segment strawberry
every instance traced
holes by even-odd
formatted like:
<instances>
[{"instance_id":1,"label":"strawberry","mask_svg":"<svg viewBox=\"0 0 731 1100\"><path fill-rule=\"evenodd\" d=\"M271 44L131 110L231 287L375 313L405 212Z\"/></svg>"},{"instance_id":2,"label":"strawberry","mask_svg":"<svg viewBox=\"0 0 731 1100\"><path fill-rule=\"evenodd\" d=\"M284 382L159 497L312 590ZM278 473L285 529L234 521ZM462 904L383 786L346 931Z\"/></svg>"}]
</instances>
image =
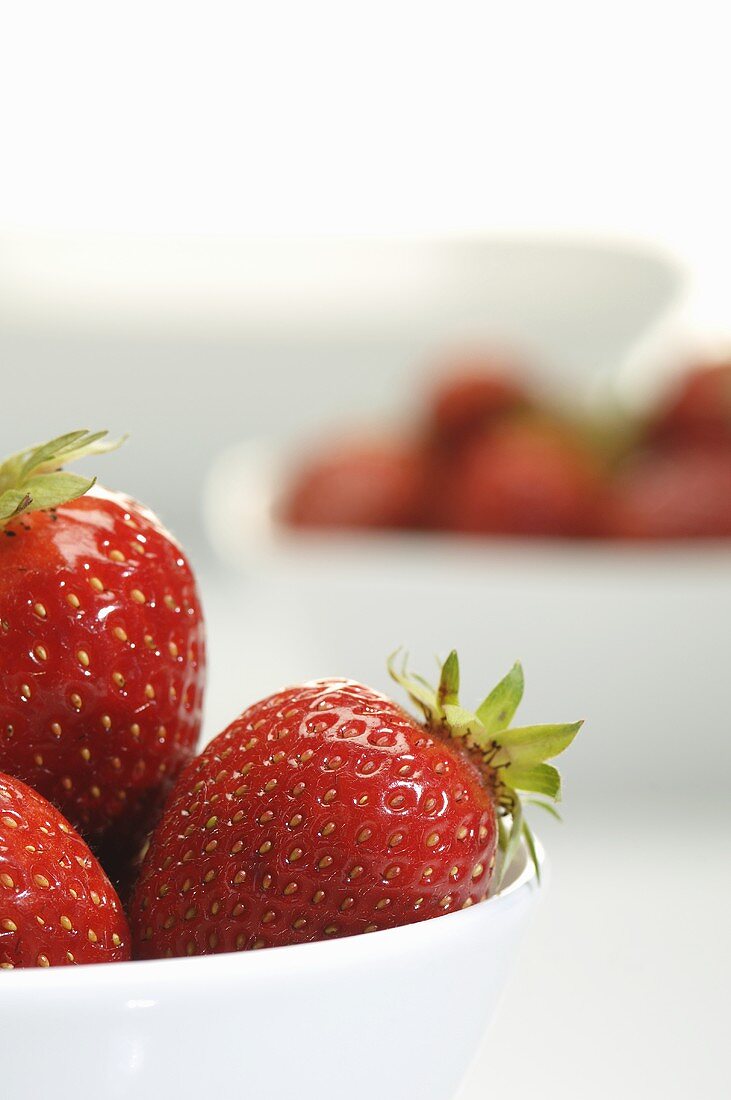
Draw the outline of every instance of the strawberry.
<instances>
[{"instance_id":1,"label":"strawberry","mask_svg":"<svg viewBox=\"0 0 731 1100\"><path fill-rule=\"evenodd\" d=\"M527 392L517 379L522 369L521 365L508 358L495 355L475 354L456 359L438 379L429 401L431 432L436 441L444 445L460 444L468 437L507 414L528 407L530 402Z\"/></svg>"},{"instance_id":2,"label":"strawberry","mask_svg":"<svg viewBox=\"0 0 731 1100\"><path fill-rule=\"evenodd\" d=\"M90 479L59 471L60 466L79 457L111 449L103 434L75 432L7 459L0 467L0 730L0 770L20 778L52 801L92 844L121 844L144 824L195 749L200 723L204 673L203 626L194 577L179 546L151 512L126 496L98 489Z\"/></svg>"},{"instance_id":3,"label":"strawberry","mask_svg":"<svg viewBox=\"0 0 731 1100\"><path fill-rule=\"evenodd\" d=\"M649 437L656 442L707 444L731 443L731 361L713 364L701 364L686 373L669 395L652 419L649 428Z\"/></svg>"},{"instance_id":4,"label":"strawberry","mask_svg":"<svg viewBox=\"0 0 731 1100\"><path fill-rule=\"evenodd\" d=\"M731 537L731 448L709 449L705 448L676 448L638 456L619 473L611 487L600 513L601 530L606 536L630 539L665 539Z\"/></svg>"},{"instance_id":5,"label":"strawberry","mask_svg":"<svg viewBox=\"0 0 731 1100\"><path fill-rule=\"evenodd\" d=\"M483 900L493 880L499 837L503 844L503 869L510 863L522 836L535 856L531 832L524 820L518 789L558 798L559 773L544 760L559 754L572 740L580 725L509 727L523 693L523 673L517 664L473 715L458 704L458 658L453 652L444 664L437 691L391 666L392 673L423 711L423 725L382 694L350 680L319 680L292 687L253 705L223 731L181 775L144 859L129 914L135 953L143 958L213 953L302 942L381 929L431 918Z\"/></svg>"},{"instance_id":6,"label":"strawberry","mask_svg":"<svg viewBox=\"0 0 731 1100\"><path fill-rule=\"evenodd\" d=\"M437 497L436 518L440 526L467 533L577 537L589 533L595 498L600 486L599 469L591 450L578 439L558 425L534 418L506 422L470 441L446 470L444 487Z\"/></svg>"},{"instance_id":7,"label":"strawberry","mask_svg":"<svg viewBox=\"0 0 731 1100\"><path fill-rule=\"evenodd\" d=\"M371 439L337 446L323 451L304 464L290 486L281 510L282 519L290 525L300 527L351 528L412 528L418 523L424 491L426 472L424 458L418 447L395 440Z\"/></svg>"},{"instance_id":8,"label":"strawberry","mask_svg":"<svg viewBox=\"0 0 731 1100\"><path fill-rule=\"evenodd\" d=\"M80 836L47 800L19 780L0 774L0 969L121 961L129 958L129 930L120 902L100 865Z\"/></svg>"}]
</instances>

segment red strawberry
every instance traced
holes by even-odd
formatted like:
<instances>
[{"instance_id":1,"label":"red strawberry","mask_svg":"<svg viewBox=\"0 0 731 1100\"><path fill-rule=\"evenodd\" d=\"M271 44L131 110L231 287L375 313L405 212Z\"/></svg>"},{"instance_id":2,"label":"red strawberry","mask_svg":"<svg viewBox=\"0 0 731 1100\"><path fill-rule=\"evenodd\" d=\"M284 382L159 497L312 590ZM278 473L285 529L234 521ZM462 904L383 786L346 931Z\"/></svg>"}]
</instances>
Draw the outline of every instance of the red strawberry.
<instances>
[{"instance_id":1,"label":"red strawberry","mask_svg":"<svg viewBox=\"0 0 731 1100\"><path fill-rule=\"evenodd\" d=\"M129 915L137 955L143 957L213 953L344 936L428 919L485 899L492 879L503 814L513 814L504 862L509 863L522 836L533 846L516 788L558 797L558 772L544 761L565 749L581 725L510 728L509 724L522 696L523 677L517 664L473 715L458 705L458 660L453 652L445 663L438 691L393 672L425 713L423 726L384 695L349 680L321 680L296 686L253 705L228 727L179 778L145 857Z\"/></svg>"},{"instance_id":2,"label":"red strawberry","mask_svg":"<svg viewBox=\"0 0 731 1100\"><path fill-rule=\"evenodd\" d=\"M709 444L718 443L731 443L731 362L701 365L690 371L684 376L654 417L649 430L650 437L656 441Z\"/></svg>"},{"instance_id":3,"label":"red strawberry","mask_svg":"<svg viewBox=\"0 0 731 1100\"><path fill-rule=\"evenodd\" d=\"M107 841L122 844L146 819L194 751L199 731L204 672L203 627L195 581L181 549L150 511L125 496L93 488L90 480L57 471L60 465L83 455L109 449L100 436L77 432L12 458L0 466L0 659L4 673L0 682L0 769L20 778L54 802L90 842Z\"/></svg>"},{"instance_id":4,"label":"red strawberry","mask_svg":"<svg viewBox=\"0 0 731 1100\"><path fill-rule=\"evenodd\" d=\"M291 484L282 508L282 517L286 523L295 526L336 528L410 528L418 524L424 491L425 471L424 457L418 447L398 441L374 439L340 446L325 451L306 462Z\"/></svg>"},{"instance_id":5,"label":"red strawberry","mask_svg":"<svg viewBox=\"0 0 731 1100\"><path fill-rule=\"evenodd\" d=\"M469 442L446 471L445 482L436 507L438 524L450 529L470 533L571 537L589 533L595 498L600 486L599 470L593 455L580 441L553 424L527 419L504 423Z\"/></svg>"},{"instance_id":6,"label":"red strawberry","mask_svg":"<svg viewBox=\"0 0 731 1100\"><path fill-rule=\"evenodd\" d=\"M430 399L432 432L437 441L448 445L462 442L468 437L502 416L528 406L530 402L526 391L518 379L522 369L521 365L505 357L476 354L455 360L439 380Z\"/></svg>"},{"instance_id":7,"label":"red strawberry","mask_svg":"<svg viewBox=\"0 0 731 1100\"><path fill-rule=\"evenodd\" d=\"M0 968L62 965L122 961L130 957L128 927L119 899L99 864L85 843L59 812L39 794L18 780L0 774Z\"/></svg>"},{"instance_id":8,"label":"red strawberry","mask_svg":"<svg viewBox=\"0 0 731 1100\"><path fill-rule=\"evenodd\" d=\"M618 475L601 510L600 520L603 533L611 537L634 539L662 539L731 537L731 449L716 450L684 448L639 456Z\"/></svg>"}]
</instances>

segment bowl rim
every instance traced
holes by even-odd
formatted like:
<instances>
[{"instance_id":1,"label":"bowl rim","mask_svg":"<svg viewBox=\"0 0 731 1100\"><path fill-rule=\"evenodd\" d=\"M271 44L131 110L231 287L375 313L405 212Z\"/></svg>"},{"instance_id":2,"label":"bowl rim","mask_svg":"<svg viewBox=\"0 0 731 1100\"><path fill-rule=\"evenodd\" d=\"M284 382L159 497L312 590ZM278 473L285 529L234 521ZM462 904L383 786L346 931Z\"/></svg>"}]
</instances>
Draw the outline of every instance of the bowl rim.
<instances>
[{"instance_id":1,"label":"bowl rim","mask_svg":"<svg viewBox=\"0 0 731 1100\"><path fill-rule=\"evenodd\" d=\"M669 309L676 306L686 293L691 276L682 257L655 239L640 234L547 230L493 230L466 232L243 234L228 235L143 232L132 236L101 232L6 231L0 234L0 291L9 304L0 310L0 320L15 327L37 326L39 317L65 330L167 329L172 321L186 332L261 333L273 323L291 327L294 305L304 296L294 315L303 332L321 333L333 327L332 297L342 281L342 267L371 273L357 284L362 301L342 319L339 328L354 332L373 317L367 304L382 282L383 259L407 258L406 270L420 270L426 256L471 258L488 254L574 258L595 257L609 263L620 261L639 263L665 279ZM399 291L400 279L388 295L396 300L391 326L400 330L430 303L418 285L409 293ZM271 263L289 274L287 284L271 276ZM473 283L469 261L464 272L468 285ZM314 277L321 266L322 278Z\"/></svg>"},{"instance_id":2,"label":"bowl rim","mask_svg":"<svg viewBox=\"0 0 731 1100\"><path fill-rule=\"evenodd\" d=\"M151 1008L157 1003L154 997L133 995L163 993L182 984L198 994L201 987L239 985L243 982L305 976L326 977L348 966L371 965L397 957L439 950L439 945L457 936L483 938L485 925L525 909L537 895L546 870L545 849L536 837L536 849L541 879L523 844L520 850L520 864L503 888L476 905L416 923L365 934L256 951L224 953L190 957L53 967L49 969L21 968L6 972L2 980L2 1005L7 1008L12 1000L37 1012L39 999L45 991L51 997L97 995L101 991L123 998L125 1008Z\"/></svg>"}]
</instances>

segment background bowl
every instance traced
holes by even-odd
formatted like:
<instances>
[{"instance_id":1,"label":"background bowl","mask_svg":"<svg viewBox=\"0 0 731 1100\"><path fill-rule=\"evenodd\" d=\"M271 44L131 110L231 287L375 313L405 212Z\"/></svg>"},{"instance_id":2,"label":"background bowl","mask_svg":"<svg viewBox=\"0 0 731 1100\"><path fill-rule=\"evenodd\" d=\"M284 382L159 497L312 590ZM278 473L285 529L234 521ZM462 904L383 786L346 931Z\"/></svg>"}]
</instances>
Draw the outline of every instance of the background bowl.
<instances>
[{"instance_id":1,"label":"background bowl","mask_svg":"<svg viewBox=\"0 0 731 1100\"><path fill-rule=\"evenodd\" d=\"M467 910L403 928L327 942L227 955L39 971L22 969L4 978L0 1014L3 1054L3 1096L68 1100L156 1100L170 1096L183 1100L235 1095L256 1100L319 1100L323 1097L398 1100L417 1095L424 1100L451 1100L492 1016L538 890L534 869L522 851L499 894Z\"/></svg>"},{"instance_id":2,"label":"background bowl","mask_svg":"<svg viewBox=\"0 0 731 1100\"><path fill-rule=\"evenodd\" d=\"M583 399L634 351L660 341L685 286L681 266L653 246L557 236L384 239L371 238L281 239L140 236L34 237L0 237L0 361L12 367L12 407L33 411L33 438L50 438L72 426L131 431L134 440L114 458L114 483L160 508L164 518L191 550L206 553L197 517L206 471L220 448L263 433L280 442L354 414L379 421L413 399L417 378L444 349L467 340L488 340L522 348L545 386ZM2 427L6 453L29 444L26 416L12 416Z\"/></svg>"}]
</instances>

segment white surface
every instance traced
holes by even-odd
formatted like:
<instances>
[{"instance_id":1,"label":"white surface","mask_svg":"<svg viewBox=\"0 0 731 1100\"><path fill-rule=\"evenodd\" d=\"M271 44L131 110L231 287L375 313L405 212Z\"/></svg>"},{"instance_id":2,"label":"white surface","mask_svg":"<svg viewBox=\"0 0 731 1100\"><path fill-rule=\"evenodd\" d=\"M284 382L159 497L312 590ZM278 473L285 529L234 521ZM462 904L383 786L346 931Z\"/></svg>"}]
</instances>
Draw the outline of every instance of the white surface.
<instances>
[{"instance_id":1,"label":"white surface","mask_svg":"<svg viewBox=\"0 0 731 1100\"><path fill-rule=\"evenodd\" d=\"M458 1100L484 1100L488 1096L510 1096L515 1100L690 1100L724 1100L729 1096L728 1031L731 961L728 930L731 924L731 819L727 801L691 808L685 799L649 794L645 801L625 798L619 790L614 801L587 810L568 799L564 825L544 831L552 867L551 884L527 936L518 971L510 982L495 1023Z\"/></svg>"},{"instance_id":2,"label":"white surface","mask_svg":"<svg viewBox=\"0 0 731 1100\"><path fill-rule=\"evenodd\" d=\"M435 920L371 935L257 952L88 967L18 970L4 979L0 1001L0 1043L3 1096L37 1100L156 1100L174 1095L179 1100L236 1094L256 1100L317 1100L347 1096L353 1100L402 1100L416 1087L422 1100L449 1100L465 1072L496 1005L538 890L532 865L525 865L521 873L489 902ZM83 1070L74 1073L83 1047Z\"/></svg>"}]
</instances>

